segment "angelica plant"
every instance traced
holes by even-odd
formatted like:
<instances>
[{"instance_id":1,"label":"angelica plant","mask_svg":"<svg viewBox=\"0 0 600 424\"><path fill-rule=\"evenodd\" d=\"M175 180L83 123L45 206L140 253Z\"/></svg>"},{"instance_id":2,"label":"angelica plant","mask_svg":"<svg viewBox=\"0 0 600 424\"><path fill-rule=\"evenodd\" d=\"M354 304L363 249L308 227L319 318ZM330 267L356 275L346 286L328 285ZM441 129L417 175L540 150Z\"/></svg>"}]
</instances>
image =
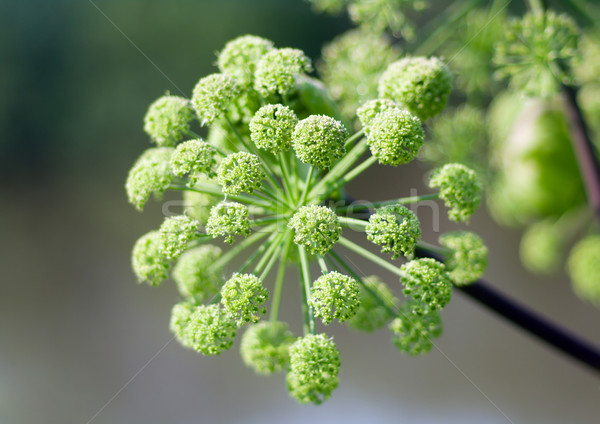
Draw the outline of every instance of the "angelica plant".
<instances>
[{"instance_id":1,"label":"angelica plant","mask_svg":"<svg viewBox=\"0 0 600 424\"><path fill-rule=\"evenodd\" d=\"M189 100L177 100L177 107L156 107L173 102L170 98L154 102L148 113L154 125L144 127L152 140L163 147L149 149L134 165L125 185L131 203L141 210L152 195L159 197L167 190L183 192L186 205L183 214L167 217L158 230L146 234L133 246L132 265L138 280L156 286L172 275L181 298L172 311L170 329L183 346L207 355L216 355L230 348L237 333L246 327L240 346L243 362L260 374L286 372L289 392L298 402L319 404L329 398L338 384L341 356L332 338L320 326L344 321L355 330L372 331L389 323L393 344L410 355L428 352L442 332L440 313L452 298L452 284L468 284L483 274L488 252L478 235L459 231L443 235L436 250L447 259L445 264L434 259L415 259L415 250L423 245L420 219L407 206L438 197L446 203L450 220L466 223L482 200L477 175L462 164L449 164L433 172L429 186L434 190L421 196L401 197L400 188L397 199L371 202L369 220L358 219L343 193L345 185L374 165L399 166L414 161L426 138L421 121L441 112L450 93L449 73L440 58L409 58L390 64L379 81L381 97L368 100L355 112L362 127L354 132L328 111L333 104L318 84L303 74L313 69L309 59L300 49L277 48L271 41L250 35L237 38L224 47L217 60L220 72L200 79ZM301 334L279 320L283 290L299 283L303 326ZM367 277L349 260L348 253L361 256L393 274L398 281L387 284L375 276ZM360 232L372 250L349 239L350 232ZM296 267L299 279L289 278L288 267ZM198 133L208 126L210 135L204 140ZM402 291L402 301L393 291ZM188 114L190 104L196 115Z\"/></svg>"}]
</instances>

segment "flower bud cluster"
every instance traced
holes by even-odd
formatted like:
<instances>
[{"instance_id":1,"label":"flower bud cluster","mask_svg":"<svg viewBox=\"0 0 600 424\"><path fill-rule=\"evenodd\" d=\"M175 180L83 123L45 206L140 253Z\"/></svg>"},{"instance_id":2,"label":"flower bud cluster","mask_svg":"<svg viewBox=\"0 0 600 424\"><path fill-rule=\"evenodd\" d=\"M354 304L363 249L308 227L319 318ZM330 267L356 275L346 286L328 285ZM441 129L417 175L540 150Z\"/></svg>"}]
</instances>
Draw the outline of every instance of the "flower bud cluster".
<instances>
[{"instance_id":1,"label":"flower bud cluster","mask_svg":"<svg viewBox=\"0 0 600 424\"><path fill-rule=\"evenodd\" d=\"M360 304L359 287L358 283L352 278L336 271L332 271L319 277L313 284L310 294L310 298L309 302L314 311L315 316L321 318L322 322L327 326L334 318L341 322L346 321L354 316Z\"/></svg>"}]
</instances>

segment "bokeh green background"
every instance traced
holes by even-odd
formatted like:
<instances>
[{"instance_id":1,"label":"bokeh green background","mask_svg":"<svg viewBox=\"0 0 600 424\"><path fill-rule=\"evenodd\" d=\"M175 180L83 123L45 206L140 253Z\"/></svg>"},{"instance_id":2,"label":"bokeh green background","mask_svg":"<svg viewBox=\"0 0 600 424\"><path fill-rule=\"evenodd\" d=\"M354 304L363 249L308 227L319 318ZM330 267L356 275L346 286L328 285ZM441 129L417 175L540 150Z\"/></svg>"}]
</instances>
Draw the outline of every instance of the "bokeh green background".
<instances>
[{"instance_id":1,"label":"bokeh green background","mask_svg":"<svg viewBox=\"0 0 600 424\"><path fill-rule=\"evenodd\" d=\"M302 48L315 60L323 43L349 27L348 20L315 15L303 0L120 0L96 0L96 6L87 0L22 1L2 0L0 8L0 423L95 423L301 422L534 423L593 423L597 418L600 383L596 376L458 294L444 313L445 334L430 355L420 358L403 357L392 345L385 330L373 335L359 334L341 327L326 330L335 337L343 358L340 386L331 400L321 407L299 406L287 396L282 375L264 379L243 366L235 348L217 358L201 357L169 341L168 316L178 296L170 283L158 289L137 285L129 267L129 251L137 237L160 224L162 205L154 203L141 215L127 204L123 186L129 166L149 142L142 130L142 118L149 103L165 92L189 94L197 79L213 71L214 53L235 36L251 32L274 40L277 45ZM550 279L535 279L523 271L517 257L518 233L496 227L482 209L469 227L483 236L491 247L491 263L486 276L495 286L599 345L599 311L575 299L562 274ZM416 164L398 169L378 166L351 187L356 198L379 199L407 194L411 188L423 188L424 166ZM298 324L297 288L292 278L286 288L284 317ZM418 210L426 228L436 217L431 207ZM365 274L377 271L368 264L356 262ZM430 228L424 235L431 242L436 235ZM442 218L440 230L452 227Z\"/></svg>"}]
</instances>

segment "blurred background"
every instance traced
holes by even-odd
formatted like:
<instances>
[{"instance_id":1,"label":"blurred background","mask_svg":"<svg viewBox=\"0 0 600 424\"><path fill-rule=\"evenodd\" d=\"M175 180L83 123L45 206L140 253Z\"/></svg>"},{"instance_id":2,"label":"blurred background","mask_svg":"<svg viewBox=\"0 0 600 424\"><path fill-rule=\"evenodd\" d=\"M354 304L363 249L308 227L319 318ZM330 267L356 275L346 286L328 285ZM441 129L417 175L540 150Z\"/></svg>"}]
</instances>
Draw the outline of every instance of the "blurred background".
<instances>
[{"instance_id":1,"label":"blurred background","mask_svg":"<svg viewBox=\"0 0 600 424\"><path fill-rule=\"evenodd\" d=\"M600 382L596 374L532 338L458 292L444 313L445 332L430 355L417 358L405 357L394 348L385 329L373 335L358 333L341 326L329 328L343 356L339 387L328 402L318 407L299 405L287 395L283 376L262 378L243 366L235 345L232 350L214 358L200 356L179 346L168 331L169 311L178 298L172 283L155 289L137 284L129 264L131 246L140 235L159 226L163 214L159 203L150 204L142 215L127 203L123 185L131 164L150 141L142 130L142 119L150 102L167 91L188 96L199 78L214 71L215 52L235 36L251 33L275 40L276 45L300 48L317 61L321 45L352 26L348 19L315 14L303 0L184 0L170 1L56 0L52 2L3 0L0 4L0 199L0 423L93 423L302 422L535 423L593 423L599 418ZM548 279L527 274L518 260L519 231L498 227L482 207L468 227L487 240L491 256L486 278L493 286L590 341L600 346L600 311L576 298L561 271ZM409 194L409 188L424 188L423 175L429 166L417 163L397 169L376 167L349 188L356 198L376 200ZM297 285L286 285L283 317L301 329ZM427 229L432 219L431 210L418 211L425 228L424 238L434 242L438 236ZM356 260L365 275L376 269ZM444 221L440 231L456 227Z\"/></svg>"}]
</instances>

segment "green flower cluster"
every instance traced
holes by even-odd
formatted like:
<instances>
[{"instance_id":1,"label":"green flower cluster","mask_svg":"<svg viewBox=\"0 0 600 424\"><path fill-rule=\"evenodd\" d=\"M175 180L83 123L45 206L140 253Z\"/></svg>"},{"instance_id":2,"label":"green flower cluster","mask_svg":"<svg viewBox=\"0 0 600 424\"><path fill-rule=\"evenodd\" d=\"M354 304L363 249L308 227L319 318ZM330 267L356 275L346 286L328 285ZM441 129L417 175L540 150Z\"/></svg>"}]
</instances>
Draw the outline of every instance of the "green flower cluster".
<instances>
[{"instance_id":1,"label":"green flower cluster","mask_svg":"<svg viewBox=\"0 0 600 424\"><path fill-rule=\"evenodd\" d=\"M481 238L477 234L466 231L456 231L442 234L439 239L439 243L443 246L451 250L452 254L448 256L445 263L448 274L453 282L458 285L465 285L473 282L482 276L487 265L488 255L488 249Z\"/></svg>"},{"instance_id":2,"label":"green flower cluster","mask_svg":"<svg viewBox=\"0 0 600 424\"><path fill-rule=\"evenodd\" d=\"M260 316L267 312L263 304L268 300L269 294L267 290L263 286L259 278L252 274L244 274L234 273L221 289L221 302L227 311L237 320L238 324L250 322L254 323L258 321Z\"/></svg>"},{"instance_id":3,"label":"green flower cluster","mask_svg":"<svg viewBox=\"0 0 600 424\"><path fill-rule=\"evenodd\" d=\"M211 208L209 217L207 222L206 229L207 234L211 235L215 238L225 236L225 242L232 244L234 241L234 235L247 236L250 232L249 212L248 207L242 204L233 202L223 202L216 205Z\"/></svg>"},{"instance_id":4,"label":"green flower cluster","mask_svg":"<svg viewBox=\"0 0 600 424\"><path fill-rule=\"evenodd\" d=\"M222 160L219 165L217 179L225 194L251 193L261 188L261 182L265 177L265 173L257 156L246 152L237 152L229 155Z\"/></svg>"},{"instance_id":5,"label":"green flower cluster","mask_svg":"<svg viewBox=\"0 0 600 424\"><path fill-rule=\"evenodd\" d=\"M383 253L392 253L392 259L396 259L401 255L405 255L409 259L413 257L417 243L421 236L421 229L419 220L413 212L401 205L387 206L377 209L375 214L370 217L366 231L368 239L374 243L380 246Z\"/></svg>"},{"instance_id":6,"label":"green flower cluster","mask_svg":"<svg viewBox=\"0 0 600 424\"><path fill-rule=\"evenodd\" d=\"M434 171L429 181L430 188L440 188L440 197L444 200L445 204L449 209L449 218L454 221L461 222L466 222L477 209L481 200L481 186L476 173L472 170L461 164L448 164Z\"/></svg>"},{"instance_id":7,"label":"green flower cluster","mask_svg":"<svg viewBox=\"0 0 600 424\"><path fill-rule=\"evenodd\" d=\"M337 216L334 211L324 206L308 205L300 208L289 221L288 226L294 230L294 242L298 245L306 247L311 254L317 253L322 255L327 253L339 239L342 229Z\"/></svg>"},{"instance_id":8,"label":"green flower cluster","mask_svg":"<svg viewBox=\"0 0 600 424\"><path fill-rule=\"evenodd\" d=\"M310 294L310 298L309 302L313 309L316 317L321 318L322 322L327 326L334 318L342 322L354 316L360 304L359 289L358 283L352 278L336 271L332 271L319 277L313 284Z\"/></svg>"},{"instance_id":9,"label":"green flower cluster","mask_svg":"<svg viewBox=\"0 0 600 424\"><path fill-rule=\"evenodd\" d=\"M426 353L430 351L433 345L432 339L439 337L442 332L442 325L439 313L435 311L431 311L425 314L414 314L413 311L419 305L415 305L415 301L406 301L400 309L399 316L392 321L389 326L390 330L393 334L392 341L399 350L408 354L414 356Z\"/></svg>"}]
</instances>

